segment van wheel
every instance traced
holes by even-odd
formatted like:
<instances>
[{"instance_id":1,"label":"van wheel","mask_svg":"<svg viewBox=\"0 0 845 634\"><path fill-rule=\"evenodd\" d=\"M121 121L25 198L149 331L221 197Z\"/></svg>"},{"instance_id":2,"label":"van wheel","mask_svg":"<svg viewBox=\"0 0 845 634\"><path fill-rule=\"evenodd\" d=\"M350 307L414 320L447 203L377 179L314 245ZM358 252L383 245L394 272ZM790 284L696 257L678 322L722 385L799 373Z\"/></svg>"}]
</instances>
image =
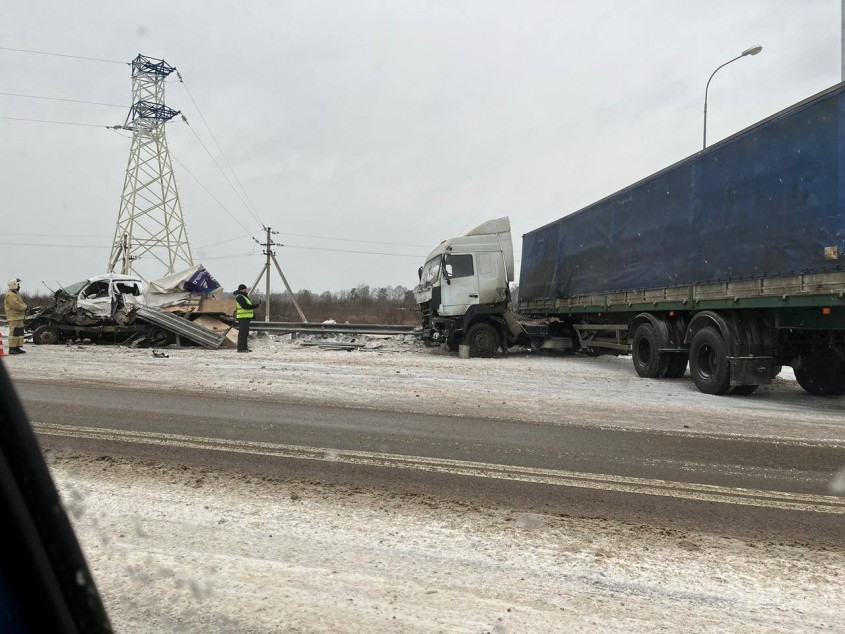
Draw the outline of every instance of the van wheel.
<instances>
[{"instance_id":1,"label":"van wheel","mask_svg":"<svg viewBox=\"0 0 845 634\"><path fill-rule=\"evenodd\" d=\"M164 347L175 343L175 335L172 333L159 327L154 327L149 330L147 336L149 345L152 347Z\"/></svg>"},{"instance_id":2,"label":"van wheel","mask_svg":"<svg viewBox=\"0 0 845 634\"><path fill-rule=\"evenodd\" d=\"M669 364L668 355L660 353L657 334L654 327L649 323L643 323L638 326L634 332L632 343L632 356L635 369L639 376L645 378L659 378L665 375Z\"/></svg>"},{"instance_id":3,"label":"van wheel","mask_svg":"<svg viewBox=\"0 0 845 634\"><path fill-rule=\"evenodd\" d=\"M470 357L492 358L500 347L500 337L497 331L490 324L480 323L472 326L469 330L464 340L470 347Z\"/></svg>"},{"instance_id":4,"label":"van wheel","mask_svg":"<svg viewBox=\"0 0 845 634\"><path fill-rule=\"evenodd\" d=\"M722 395L728 393L730 386L729 363L726 352L726 346L722 335L715 329L711 327L705 327L695 334L693 339L689 357L691 378L700 391L707 394Z\"/></svg>"},{"instance_id":5,"label":"van wheel","mask_svg":"<svg viewBox=\"0 0 845 634\"><path fill-rule=\"evenodd\" d=\"M806 357L802 357L793 368L796 379L800 386L809 394L821 396L832 396L845 394L845 364L833 349L827 348Z\"/></svg>"},{"instance_id":6,"label":"van wheel","mask_svg":"<svg viewBox=\"0 0 845 634\"><path fill-rule=\"evenodd\" d=\"M51 345L59 343L60 339L59 331L55 326L49 325L41 325L33 333L33 343L39 345Z\"/></svg>"}]
</instances>

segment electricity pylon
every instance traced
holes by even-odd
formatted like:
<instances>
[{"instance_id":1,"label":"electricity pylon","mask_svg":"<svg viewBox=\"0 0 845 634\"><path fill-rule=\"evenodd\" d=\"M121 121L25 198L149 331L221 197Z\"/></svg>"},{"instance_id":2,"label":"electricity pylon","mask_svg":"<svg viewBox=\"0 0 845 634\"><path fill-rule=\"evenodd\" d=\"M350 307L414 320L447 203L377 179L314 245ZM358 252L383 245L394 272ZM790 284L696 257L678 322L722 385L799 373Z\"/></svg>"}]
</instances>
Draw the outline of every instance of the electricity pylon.
<instances>
[{"instance_id":1,"label":"electricity pylon","mask_svg":"<svg viewBox=\"0 0 845 634\"><path fill-rule=\"evenodd\" d=\"M108 264L108 271L140 275L134 268L134 261L145 256L150 256L165 266L164 276L194 265L165 135L165 124L181 113L166 106L164 102L164 80L176 69L164 61L139 54L131 63L133 102L124 124L113 128L132 131L132 143L126 172L118 217Z\"/></svg>"}]
</instances>

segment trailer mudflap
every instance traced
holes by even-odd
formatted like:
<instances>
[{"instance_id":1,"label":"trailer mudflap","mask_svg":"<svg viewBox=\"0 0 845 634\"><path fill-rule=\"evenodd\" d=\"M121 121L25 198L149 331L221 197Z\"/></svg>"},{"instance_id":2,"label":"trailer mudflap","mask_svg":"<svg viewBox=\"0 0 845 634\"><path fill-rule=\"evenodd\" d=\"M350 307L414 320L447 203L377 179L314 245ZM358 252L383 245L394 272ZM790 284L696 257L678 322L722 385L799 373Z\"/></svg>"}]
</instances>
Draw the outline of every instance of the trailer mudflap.
<instances>
[{"instance_id":1,"label":"trailer mudflap","mask_svg":"<svg viewBox=\"0 0 845 634\"><path fill-rule=\"evenodd\" d=\"M730 373L730 386L753 385L766 385L771 384L773 372L773 357L765 356L755 356L751 357L729 357Z\"/></svg>"}]
</instances>

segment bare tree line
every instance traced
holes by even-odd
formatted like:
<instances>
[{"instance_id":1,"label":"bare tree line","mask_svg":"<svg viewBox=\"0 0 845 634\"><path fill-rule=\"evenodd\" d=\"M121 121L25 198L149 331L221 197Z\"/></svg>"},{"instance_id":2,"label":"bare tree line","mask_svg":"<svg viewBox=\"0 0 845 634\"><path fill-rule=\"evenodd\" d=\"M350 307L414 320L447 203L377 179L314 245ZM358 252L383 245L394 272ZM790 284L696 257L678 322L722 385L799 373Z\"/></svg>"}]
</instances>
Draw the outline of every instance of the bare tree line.
<instances>
[{"instance_id":1,"label":"bare tree line","mask_svg":"<svg viewBox=\"0 0 845 634\"><path fill-rule=\"evenodd\" d=\"M350 290L326 291L318 294L306 289L298 291L294 295L307 320L311 322L320 322L332 319L339 322L393 324L410 325L419 323L419 313L412 291L401 285L380 287L371 287L365 284L360 284ZM285 293L271 293L271 321L301 321L289 294ZM265 314L263 305L258 312L257 319L263 319Z\"/></svg>"}]
</instances>

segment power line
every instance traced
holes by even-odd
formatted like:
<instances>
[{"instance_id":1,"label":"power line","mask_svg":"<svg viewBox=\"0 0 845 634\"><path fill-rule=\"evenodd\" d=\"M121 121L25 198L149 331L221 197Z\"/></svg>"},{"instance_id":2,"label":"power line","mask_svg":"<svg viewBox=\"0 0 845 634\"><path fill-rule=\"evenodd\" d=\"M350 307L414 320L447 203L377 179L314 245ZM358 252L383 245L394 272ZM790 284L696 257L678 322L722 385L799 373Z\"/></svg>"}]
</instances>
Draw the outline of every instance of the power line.
<instances>
[{"instance_id":1,"label":"power line","mask_svg":"<svg viewBox=\"0 0 845 634\"><path fill-rule=\"evenodd\" d=\"M112 235L98 235L76 234L58 234L52 233L48 234L30 233L0 233L0 236L44 237L57 238L92 238L96 239L105 238L112 238Z\"/></svg>"},{"instance_id":2,"label":"power line","mask_svg":"<svg viewBox=\"0 0 845 634\"><path fill-rule=\"evenodd\" d=\"M406 254L350 250L336 249L298 245L292 245L286 244L277 246L287 248L345 253L387 256L398 257L408 257L417 259L425 257L424 255ZM0 242L0 246L20 246L37 247L60 248L110 248L108 247L93 245L70 245L48 244L7 242ZM204 257L203 260L223 259L239 257L245 257L256 254L254 250L246 253L223 256ZM248 234L243 236L204 247L198 247L198 249L206 248L215 244L220 244L249 236L253 234ZM7 234L10 235L23 235L21 234Z\"/></svg>"},{"instance_id":3,"label":"power line","mask_svg":"<svg viewBox=\"0 0 845 634\"><path fill-rule=\"evenodd\" d=\"M263 228L263 224L258 217L254 214L237 189L232 183L230 178L220 166L197 133L189 123L187 128L189 128L214 164L244 206L255 218ZM187 120L183 115L183 119L187 125ZM247 229L241 225L245 230Z\"/></svg>"},{"instance_id":4,"label":"power line","mask_svg":"<svg viewBox=\"0 0 845 634\"><path fill-rule=\"evenodd\" d=\"M0 246L9 246L32 247L62 248L80 248L89 249L93 248L97 249L102 248L106 249L111 247L104 246L90 245L53 244L22 243L14 242L0 242Z\"/></svg>"},{"instance_id":5,"label":"power line","mask_svg":"<svg viewBox=\"0 0 845 634\"><path fill-rule=\"evenodd\" d=\"M253 251L245 253L222 256L203 257L202 260L208 260L231 259L240 258L253 256L255 253L254 249Z\"/></svg>"},{"instance_id":6,"label":"power line","mask_svg":"<svg viewBox=\"0 0 845 634\"><path fill-rule=\"evenodd\" d=\"M0 116L0 119L14 121L35 122L39 123L56 124L103 128L107 128L109 127L101 124L93 124L74 122L61 121L24 118Z\"/></svg>"},{"instance_id":7,"label":"power line","mask_svg":"<svg viewBox=\"0 0 845 634\"><path fill-rule=\"evenodd\" d=\"M464 233L480 214L482 210L479 210L470 220L466 225L459 233L458 235L463 235Z\"/></svg>"},{"instance_id":8,"label":"power line","mask_svg":"<svg viewBox=\"0 0 845 634\"><path fill-rule=\"evenodd\" d=\"M353 239L343 238L339 238L309 234L300 234L284 232L278 232L279 235L285 236L302 237L327 240L347 242L371 244L376 244L388 246L404 246L420 248L427 248L432 245L425 245L378 241ZM196 248L201 249L219 245L248 237L253 235L253 233L249 233L244 235L201 246ZM312 248L303 246L302 248Z\"/></svg>"},{"instance_id":9,"label":"power line","mask_svg":"<svg viewBox=\"0 0 845 634\"><path fill-rule=\"evenodd\" d=\"M58 57L84 60L89 61L94 61L108 63L123 64L127 65L130 63L114 60L72 55L55 53L42 51L4 47L0 46L0 50L24 53Z\"/></svg>"},{"instance_id":10,"label":"power line","mask_svg":"<svg viewBox=\"0 0 845 634\"><path fill-rule=\"evenodd\" d=\"M197 249L205 249L214 246L231 242L249 237L253 237L254 233L248 233L243 235L212 243L205 245L197 247Z\"/></svg>"},{"instance_id":11,"label":"power line","mask_svg":"<svg viewBox=\"0 0 845 634\"><path fill-rule=\"evenodd\" d=\"M185 90L210 134L214 142L247 200L252 209L251 210L256 220L263 226L265 226L255 206L251 200L246 190L239 179L235 171L209 125L187 85L177 70L177 75Z\"/></svg>"},{"instance_id":12,"label":"power line","mask_svg":"<svg viewBox=\"0 0 845 634\"><path fill-rule=\"evenodd\" d=\"M408 244L403 243L387 242L341 238L336 238L332 237L307 234L299 234L284 232L283 231L278 234L299 237L303 237L319 239L325 239L338 241L375 244L390 246L403 246L425 248L432 246L430 245Z\"/></svg>"},{"instance_id":13,"label":"power line","mask_svg":"<svg viewBox=\"0 0 845 634\"><path fill-rule=\"evenodd\" d=\"M248 235L252 235L255 232L250 232L226 206L201 182L179 159L174 156L171 158L199 184L202 189L235 221Z\"/></svg>"},{"instance_id":14,"label":"power line","mask_svg":"<svg viewBox=\"0 0 845 634\"><path fill-rule=\"evenodd\" d=\"M121 137L127 139L132 139L132 135L128 135L121 132L118 128L121 126L108 126L108 129L116 134Z\"/></svg>"},{"instance_id":15,"label":"power line","mask_svg":"<svg viewBox=\"0 0 845 634\"><path fill-rule=\"evenodd\" d=\"M277 245L282 247L307 250L328 251L332 252L349 253L357 254L378 255L400 257L412 257L417 259L425 257L424 255L401 254L393 253L363 251L335 249L321 247L317 247L283 244L285 245Z\"/></svg>"},{"instance_id":16,"label":"power line","mask_svg":"<svg viewBox=\"0 0 845 634\"><path fill-rule=\"evenodd\" d=\"M23 94L0 92L0 95L5 96L46 100L68 102L104 106L120 108L126 109L126 105L122 105L107 103L73 99Z\"/></svg>"},{"instance_id":17,"label":"power line","mask_svg":"<svg viewBox=\"0 0 845 634\"><path fill-rule=\"evenodd\" d=\"M250 232L224 204L175 156L171 158L182 167L200 186L245 232L250 236L256 232ZM0 119L16 121L35 122L41 123L71 125L77 126L94 127L109 129L120 136L127 138L118 131L108 126L93 124L48 120L0 116ZM214 160L207 148L197 136L201 144L214 162ZM228 179L227 180L237 195L237 191ZM6 234L9 235L24 235L22 234ZM215 166L220 168L215 161ZM225 173L221 171L225 177ZM241 203L245 202L241 199Z\"/></svg>"},{"instance_id":18,"label":"power line","mask_svg":"<svg viewBox=\"0 0 845 634\"><path fill-rule=\"evenodd\" d=\"M417 255L377 252L350 250L344 250L327 248L303 246L299 245L276 245L281 247L306 250L326 251L343 253L358 254L374 255L398 257L407 257L419 259L425 256ZM234 254L225 256L215 256L201 258L204 260L227 259L247 257L255 254L255 251L247 253Z\"/></svg>"}]
</instances>

